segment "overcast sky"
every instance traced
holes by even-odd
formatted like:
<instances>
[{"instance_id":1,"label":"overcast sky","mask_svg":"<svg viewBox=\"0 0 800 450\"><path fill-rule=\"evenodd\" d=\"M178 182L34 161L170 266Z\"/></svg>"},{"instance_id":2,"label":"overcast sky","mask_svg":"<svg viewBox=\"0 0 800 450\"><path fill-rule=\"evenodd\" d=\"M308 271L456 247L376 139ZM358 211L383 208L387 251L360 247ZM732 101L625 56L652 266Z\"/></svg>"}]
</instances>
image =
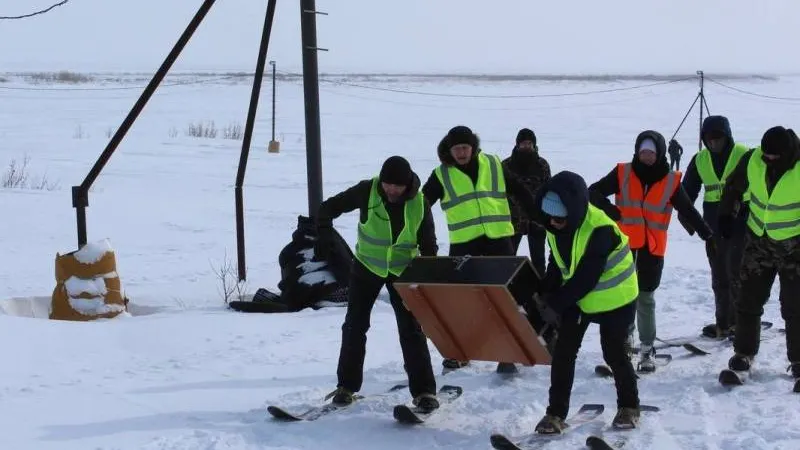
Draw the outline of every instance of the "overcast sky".
<instances>
[{"instance_id":1,"label":"overcast sky","mask_svg":"<svg viewBox=\"0 0 800 450\"><path fill-rule=\"evenodd\" d=\"M503 73L692 73L700 69L710 72L765 73L800 73L800 0L320 0L316 1L317 9L330 14L318 17L318 46L331 50L318 54L321 72ZM155 71L202 1L198 0L72 0L66 5L40 16L24 20L0 21L0 70ZM253 71L267 0L218 0L173 69ZM279 0L269 52L281 70L301 70L300 0ZM8 0L0 2L0 16L22 14L48 6L57 0Z\"/></svg>"}]
</instances>

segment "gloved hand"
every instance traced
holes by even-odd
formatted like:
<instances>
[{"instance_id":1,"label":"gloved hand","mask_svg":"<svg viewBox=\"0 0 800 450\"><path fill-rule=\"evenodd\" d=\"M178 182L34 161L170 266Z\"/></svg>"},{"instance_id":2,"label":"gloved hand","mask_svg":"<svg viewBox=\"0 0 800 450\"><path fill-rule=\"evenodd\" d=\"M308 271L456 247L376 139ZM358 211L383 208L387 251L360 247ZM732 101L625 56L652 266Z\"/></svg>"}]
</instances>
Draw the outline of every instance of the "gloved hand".
<instances>
[{"instance_id":1,"label":"gloved hand","mask_svg":"<svg viewBox=\"0 0 800 450\"><path fill-rule=\"evenodd\" d=\"M724 215L719 215L718 218L717 226L719 234L723 239L729 239L732 235L733 231L734 219L731 215L726 214Z\"/></svg>"},{"instance_id":2,"label":"gloved hand","mask_svg":"<svg viewBox=\"0 0 800 450\"><path fill-rule=\"evenodd\" d=\"M706 225L702 230L698 230L698 235L703 241L707 241L713 237L713 233L711 229Z\"/></svg>"},{"instance_id":3,"label":"gloved hand","mask_svg":"<svg viewBox=\"0 0 800 450\"><path fill-rule=\"evenodd\" d=\"M314 248L314 261L327 261L330 257L333 246L333 228L325 226L321 226L317 228L317 239Z\"/></svg>"},{"instance_id":4,"label":"gloved hand","mask_svg":"<svg viewBox=\"0 0 800 450\"><path fill-rule=\"evenodd\" d=\"M544 295L539 302L536 302L536 306L540 316L544 322L552 327L558 328L560 324L561 314L555 311L548 303L550 296L548 295Z\"/></svg>"},{"instance_id":5,"label":"gloved hand","mask_svg":"<svg viewBox=\"0 0 800 450\"><path fill-rule=\"evenodd\" d=\"M692 236L695 234L695 230L685 217L680 214L678 214L678 220L680 223L690 236Z\"/></svg>"}]
</instances>

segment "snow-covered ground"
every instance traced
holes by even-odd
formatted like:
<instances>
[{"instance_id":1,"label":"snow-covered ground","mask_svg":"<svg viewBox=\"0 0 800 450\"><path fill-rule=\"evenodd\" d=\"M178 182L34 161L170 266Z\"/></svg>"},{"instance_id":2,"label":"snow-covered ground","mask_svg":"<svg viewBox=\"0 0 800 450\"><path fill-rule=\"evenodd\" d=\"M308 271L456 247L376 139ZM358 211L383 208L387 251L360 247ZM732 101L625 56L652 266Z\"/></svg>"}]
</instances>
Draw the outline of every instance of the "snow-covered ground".
<instances>
[{"instance_id":1,"label":"snow-covered ground","mask_svg":"<svg viewBox=\"0 0 800 450\"><path fill-rule=\"evenodd\" d=\"M407 392L397 392L312 423L274 424L265 413L267 403L298 407L317 402L334 388L343 308L332 308L286 315L240 314L225 310L215 270L235 258L234 182L241 141L221 139L223 127L244 123L250 89L247 79L228 78L160 88L94 185L87 208L89 241L109 239L116 253L119 275L131 303L131 314L117 319L83 323L45 321L48 300L55 285L54 256L75 249L77 239L69 186L79 184L135 100L146 80L76 84L31 84L12 74L0 83L0 165L28 158L28 172L53 189L1 189L0 327L0 447L14 450L167 449L487 448L491 432L518 434L531 430L547 406L548 367L524 368L519 379L499 380L488 361L446 376L439 382L464 386L465 394L425 425L409 430L392 421L390 405L407 400ZM396 153L407 156L423 180L437 164L435 145L452 125L467 124L483 137L483 150L508 155L519 127L532 127L554 171L573 170L592 182L632 155L634 138L641 129L656 128L670 138L697 94L696 80L633 89L651 81L597 83L573 81L402 80L350 80L360 86L324 82L321 95L325 197L377 172L383 159ZM637 449L795 449L800 447L800 409L785 372L785 345L780 337L764 342L753 382L731 393L717 384L717 374L731 354L729 347L706 357L686 357L678 350L671 365L639 382L642 401L662 407L662 412L644 417L642 430L628 446ZM270 132L270 89L265 83L245 186L248 291L275 285L279 279L278 252L289 240L299 214L307 214L302 85L287 81L278 84L277 126L280 154L266 153ZM696 334L713 316L713 302L703 245L674 222L662 285L657 294L659 337L666 338ZM706 93L712 113L729 115L737 139L753 146L772 124L797 125L800 102L754 96L706 82ZM374 310L366 360L364 393L379 392L405 378L391 308L380 301ZM612 382L592 376L592 368L601 358L596 328L591 328L578 361L572 404L606 403L608 423L616 407ZM797 97L800 78L775 81L723 81L730 86L773 97ZM686 150L685 165L696 148L697 109L677 135ZM210 121L221 131L216 139L187 137L183 131L193 123ZM349 243L355 243L355 214L335 222ZM447 250L445 221L437 205L434 210L443 255ZM578 432L548 448L579 448L585 436ZM766 308L765 318L782 327L775 295ZM585 95L553 95L622 88L632 89ZM437 372L442 358L431 344ZM474 97L422 95L410 91Z\"/></svg>"}]
</instances>

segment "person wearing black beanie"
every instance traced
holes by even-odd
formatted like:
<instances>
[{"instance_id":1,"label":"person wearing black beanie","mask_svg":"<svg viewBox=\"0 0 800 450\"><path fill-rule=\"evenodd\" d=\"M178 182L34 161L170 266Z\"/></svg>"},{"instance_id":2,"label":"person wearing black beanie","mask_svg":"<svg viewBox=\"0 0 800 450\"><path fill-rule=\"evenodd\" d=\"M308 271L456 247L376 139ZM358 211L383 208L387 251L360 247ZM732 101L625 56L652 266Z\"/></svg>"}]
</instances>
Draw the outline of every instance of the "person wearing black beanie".
<instances>
[{"instance_id":1,"label":"person wearing black beanie","mask_svg":"<svg viewBox=\"0 0 800 450\"><path fill-rule=\"evenodd\" d=\"M502 163L500 157L482 152L479 137L468 126L460 125L450 129L437 145L437 153L441 164L433 170L422 189L425 197L433 206L438 200L448 222L449 256L514 256L511 239L515 233L508 196L516 197L524 211L529 212L528 216L533 218L535 209L534 198L526 188ZM544 325L535 309L526 304L522 305L528 313L528 318L536 331ZM456 369L466 365L470 362L445 359L442 364L447 369ZM518 371L514 364L500 362L496 371L503 373L512 373Z\"/></svg>"},{"instance_id":2,"label":"person wearing black beanie","mask_svg":"<svg viewBox=\"0 0 800 450\"><path fill-rule=\"evenodd\" d=\"M334 405L347 405L356 400L355 394L362 386L366 344L366 333L369 328L371 311L379 293L385 285L395 314L405 367L414 404L420 408L429 411L439 407L435 380L426 336L412 313L407 309L392 283L400 276L415 256L436 256L438 249L430 206L420 191L420 181L405 158L393 155L384 162L378 175L362 181L321 203L315 216L318 240L314 249L316 259L326 260L333 242L332 221L346 212L359 211L357 241L354 254L355 258L348 288L348 304L342 331L342 338L337 372L338 378L337 388L330 396Z\"/></svg>"},{"instance_id":3,"label":"person wearing black beanie","mask_svg":"<svg viewBox=\"0 0 800 450\"><path fill-rule=\"evenodd\" d=\"M502 161L505 170L513 174L534 198L540 189L551 177L550 165L547 160L540 155L536 135L531 129L525 128L519 130L516 139L516 143L509 157ZM544 274L545 268L545 244L546 232L543 226L528 216L516 196L509 194L509 200L511 207L511 213L515 231L512 241L513 251L517 253L523 237L527 238L530 259L534 267L540 274Z\"/></svg>"},{"instance_id":4,"label":"person wearing black beanie","mask_svg":"<svg viewBox=\"0 0 800 450\"><path fill-rule=\"evenodd\" d=\"M764 132L760 145L744 156L730 176L723 190L719 208L719 228L724 238L731 239L734 210L747 192L750 196L750 214L747 221L747 235L740 275L741 283L740 294L736 303L736 327L734 335L734 354L728 362L728 368L721 372L719 380L722 384L739 383L750 370L752 362L759 350L762 313L777 275L780 281L779 302L782 316L785 322L787 356L790 363L789 369L794 379L794 392L800 392L800 305L797 301L797 293L800 289L800 181L800 141L794 131L777 125Z\"/></svg>"}]
</instances>

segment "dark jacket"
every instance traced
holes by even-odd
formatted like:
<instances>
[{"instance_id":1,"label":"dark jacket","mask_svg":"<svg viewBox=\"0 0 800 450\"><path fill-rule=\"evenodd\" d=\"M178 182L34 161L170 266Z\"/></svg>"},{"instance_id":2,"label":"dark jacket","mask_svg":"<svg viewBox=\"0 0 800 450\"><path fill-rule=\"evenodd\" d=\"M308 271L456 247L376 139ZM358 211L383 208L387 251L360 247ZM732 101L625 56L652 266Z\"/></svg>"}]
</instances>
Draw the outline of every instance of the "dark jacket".
<instances>
[{"instance_id":1,"label":"dark jacket","mask_svg":"<svg viewBox=\"0 0 800 450\"><path fill-rule=\"evenodd\" d=\"M539 190L551 177L551 172L549 164L537 151L520 152L515 145L512 151L511 156L502 161L504 172L517 179L534 198ZM529 215L522 206L520 200L514 195L509 194L508 197L515 229L515 233L521 235L528 234L532 227L542 228L541 224L531 221Z\"/></svg>"},{"instance_id":2,"label":"dark jacket","mask_svg":"<svg viewBox=\"0 0 800 450\"><path fill-rule=\"evenodd\" d=\"M735 215L736 205L740 203L743 195L749 189L749 178L747 172L747 167L753 154L752 150L743 156L735 169L731 174L725 184L719 206L719 217L726 216L731 217ZM794 167L800 159L800 140L792 132L794 139L793 145L782 150L780 160L767 166L767 177L766 181L768 193L771 194L775 186L780 179L786 172Z\"/></svg>"},{"instance_id":3,"label":"dark jacket","mask_svg":"<svg viewBox=\"0 0 800 450\"><path fill-rule=\"evenodd\" d=\"M659 133L648 129L638 135L635 142L632 168L643 185L645 193L650 186L663 179L671 171L666 158L666 146L664 137ZM619 194L620 190L616 167L604 177L590 186L589 189L592 203L599 208L607 212L611 218L618 221L620 217L619 209L608 199L609 196ZM711 234L711 228L696 209L681 184L669 200L673 206L684 218L685 222L702 237L708 238ZM639 161L636 155L636 150L645 138L652 138L656 143L658 161L652 166L646 166Z\"/></svg>"},{"instance_id":4,"label":"dark jacket","mask_svg":"<svg viewBox=\"0 0 800 450\"><path fill-rule=\"evenodd\" d=\"M446 137L442 139L437 148L437 153L440 161L443 165L450 166L454 166L471 178L473 184L477 182L478 172L478 160L477 156L480 151L480 142L477 136L474 136L475 142L473 158L466 166L459 166L453 159L450 153ZM525 211L534 211L533 197L523 184L503 165L503 171L506 187L507 197L515 197ZM443 198L444 194L444 189L435 173L435 168L431 173L422 190L426 198L432 205Z\"/></svg>"},{"instance_id":5,"label":"dark jacket","mask_svg":"<svg viewBox=\"0 0 800 450\"><path fill-rule=\"evenodd\" d=\"M372 186L372 179L362 181L342 192L326 200L320 205L316 218L317 227L322 235L324 229L332 227L332 221L344 213L359 209L359 223L366 223L370 206L369 202ZM417 240L421 256L436 256L438 251L434 224L429 203L425 201L423 221L417 233ZM383 193L379 188L380 194L391 221L392 237L392 242L396 241L405 224L404 219L404 211L405 201L395 203L387 202ZM404 200L412 198L419 193L420 180L414 172L412 184L407 189Z\"/></svg>"},{"instance_id":6,"label":"dark jacket","mask_svg":"<svg viewBox=\"0 0 800 450\"><path fill-rule=\"evenodd\" d=\"M542 284L542 292L547 303L554 311L560 313L574 306L594 288L605 270L607 258L620 243L621 239L615 232L613 226L603 226L595 229L588 241L584 256L578 264L574 276L562 286L562 275L551 250L547 271ZM535 200L536 209L546 218L541 210L542 198L546 192L552 191L559 195L568 212L567 227L561 230L554 229L546 219L545 228L554 235L557 248L566 265L570 264L574 236L586 216L589 203L589 195L584 179L575 173L564 171L553 176L538 193Z\"/></svg>"},{"instance_id":7,"label":"dark jacket","mask_svg":"<svg viewBox=\"0 0 800 450\"><path fill-rule=\"evenodd\" d=\"M704 120L701 131L703 138L703 143L708 149L708 145L705 139L705 135L710 132L719 132L724 134L728 141L725 149L719 153L711 152L711 157L713 168L718 177L721 177L735 144L729 121L725 116L709 116ZM692 204L695 202L703 185L696 166L696 154L689 162L682 184ZM717 221L719 202L707 202L703 201L703 217L711 227L714 233L717 233ZM748 209L745 204L739 203L739 210L735 227L739 229L743 228L747 218Z\"/></svg>"}]
</instances>

